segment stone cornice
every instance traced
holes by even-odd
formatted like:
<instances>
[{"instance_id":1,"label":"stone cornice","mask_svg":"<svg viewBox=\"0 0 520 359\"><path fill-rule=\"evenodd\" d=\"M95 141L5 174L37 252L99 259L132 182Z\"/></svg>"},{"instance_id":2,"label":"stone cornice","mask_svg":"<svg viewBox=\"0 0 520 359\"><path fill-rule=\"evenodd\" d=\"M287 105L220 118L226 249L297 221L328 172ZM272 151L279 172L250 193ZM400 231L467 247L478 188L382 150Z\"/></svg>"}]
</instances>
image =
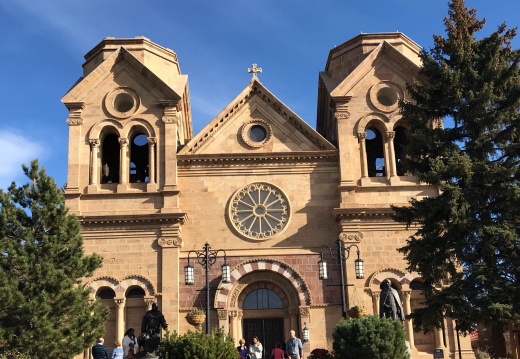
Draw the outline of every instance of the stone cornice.
<instances>
[{"instance_id":1,"label":"stone cornice","mask_svg":"<svg viewBox=\"0 0 520 359\"><path fill-rule=\"evenodd\" d=\"M376 208L334 208L333 215L336 221L339 221L343 219L359 219L363 218L380 219L391 219L391 215L393 214L393 210L389 207L380 207Z\"/></svg>"},{"instance_id":2,"label":"stone cornice","mask_svg":"<svg viewBox=\"0 0 520 359\"><path fill-rule=\"evenodd\" d=\"M78 216L79 219L82 225L106 225L113 224L136 223L178 223L183 224L187 221L188 217L186 213L167 213L163 214L156 214L134 215L117 215L95 216Z\"/></svg>"},{"instance_id":3,"label":"stone cornice","mask_svg":"<svg viewBox=\"0 0 520 359\"><path fill-rule=\"evenodd\" d=\"M240 165L253 163L258 164L270 164L289 163L294 164L295 162L338 162L339 154L337 150L328 150L326 151L298 152L276 153L242 153L220 154L189 154L177 155L178 166L183 166L200 165L198 166L210 165L212 166L221 164L226 166L233 165Z\"/></svg>"}]
</instances>

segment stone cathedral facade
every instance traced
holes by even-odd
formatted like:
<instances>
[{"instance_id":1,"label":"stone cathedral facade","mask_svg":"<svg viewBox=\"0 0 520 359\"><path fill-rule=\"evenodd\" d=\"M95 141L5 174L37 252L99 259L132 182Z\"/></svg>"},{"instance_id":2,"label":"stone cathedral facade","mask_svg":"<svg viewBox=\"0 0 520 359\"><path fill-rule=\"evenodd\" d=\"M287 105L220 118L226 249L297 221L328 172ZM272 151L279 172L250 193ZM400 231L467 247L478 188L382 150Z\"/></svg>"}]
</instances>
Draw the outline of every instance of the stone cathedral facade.
<instances>
[{"instance_id":1,"label":"stone cathedral facade","mask_svg":"<svg viewBox=\"0 0 520 359\"><path fill-rule=\"evenodd\" d=\"M397 250L411 233L391 219L390 204L404 205L413 197L435 196L437 191L401 170L402 146L406 141L407 124L400 120L397 101L409 99L405 85L418 77L420 47L402 33L361 34L330 51L324 71L319 74L317 106L317 129L311 127L262 84L256 74L240 93L198 134L193 135L187 75L181 73L176 53L139 36L133 39L106 38L84 56L83 75L61 100L69 110L69 148L66 204L82 221L85 251L104 256L104 266L83 284L111 310L105 336L106 344L121 338L130 326L139 333L142 315L156 301L172 330L182 333L196 329L185 320L192 308L205 308L205 270L191 253L190 262L194 269L194 285L185 285L184 271L190 251L202 251L206 241L213 250L224 249L231 273L231 283L221 282L222 251L209 271L210 287L211 327L222 328L236 340L258 335L268 354L275 343L287 340L291 328L301 337L304 326L309 329L310 340L304 344L305 357L315 348L332 348L332 329L342 316L339 266L326 250L323 255L328 264L328 280L319 280L318 263L323 244L331 246L334 254L338 237L346 249L355 243L364 262L364 279L355 278L356 247L352 247L344 264L346 307L361 306L370 314L379 312L380 282L389 278L401 296L405 315L421 304L421 279L417 273L406 272L406 262ZM432 333L414 332L409 321L404 322L413 358L431 358L434 349L443 349L445 357L453 358L458 351L454 322L446 317L443 328ZM461 337L462 358L474 358L468 338Z\"/></svg>"}]
</instances>

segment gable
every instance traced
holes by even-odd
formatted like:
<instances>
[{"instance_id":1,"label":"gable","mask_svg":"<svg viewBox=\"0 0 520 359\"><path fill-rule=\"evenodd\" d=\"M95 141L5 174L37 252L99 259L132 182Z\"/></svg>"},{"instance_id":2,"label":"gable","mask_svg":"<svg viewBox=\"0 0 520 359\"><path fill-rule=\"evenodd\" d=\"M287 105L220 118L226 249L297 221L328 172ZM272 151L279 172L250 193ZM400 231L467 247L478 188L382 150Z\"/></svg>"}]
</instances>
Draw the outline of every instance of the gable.
<instances>
[{"instance_id":1,"label":"gable","mask_svg":"<svg viewBox=\"0 0 520 359\"><path fill-rule=\"evenodd\" d=\"M253 78L248 87L179 152L179 154L210 154L243 153L267 153L336 150L333 146L266 89L257 79Z\"/></svg>"},{"instance_id":2,"label":"gable","mask_svg":"<svg viewBox=\"0 0 520 359\"><path fill-rule=\"evenodd\" d=\"M102 89L106 82L112 80L116 79L121 71L126 72L127 76L132 76L134 81L139 82L141 86L151 93L157 98L163 100L180 100L187 85L187 76L180 75L174 87L171 87L165 83L125 49L121 47L85 77L79 79L69 91L65 95L61 101L65 103L72 102L84 102L93 93L103 92Z\"/></svg>"}]
</instances>

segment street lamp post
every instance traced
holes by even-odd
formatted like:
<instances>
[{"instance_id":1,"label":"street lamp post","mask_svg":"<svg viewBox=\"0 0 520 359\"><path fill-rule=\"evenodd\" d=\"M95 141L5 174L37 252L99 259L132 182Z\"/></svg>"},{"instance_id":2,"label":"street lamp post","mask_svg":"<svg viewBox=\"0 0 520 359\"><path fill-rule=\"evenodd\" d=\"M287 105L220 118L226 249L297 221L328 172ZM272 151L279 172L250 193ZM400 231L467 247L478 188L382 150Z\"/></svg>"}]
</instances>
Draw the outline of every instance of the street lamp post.
<instances>
[{"instance_id":1,"label":"street lamp post","mask_svg":"<svg viewBox=\"0 0 520 359\"><path fill-rule=\"evenodd\" d=\"M199 264L205 268L205 276L206 284L205 288L206 294L206 334L210 334L210 298L209 275L209 270L214 263L216 262L219 252L223 252L224 259L224 263L221 267L222 275L222 283L230 283L230 267L227 263L227 258L225 250L210 251L211 248L207 242L206 243L203 251L195 251L193 250L188 253L188 264L184 267L185 277L185 285L194 285L194 268L190 264L190 256L193 252Z\"/></svg>"},{"instance_id":2,"label":"street lamp post","mask_svg":"<svg viewBox=\"0 0 520 359\"><path fill-rule=\"evenodd\" d=\"M339 237L336 241L337 251L336 257L334 255L331 247L327 245L323 245L320 251L320 261L318 262L319 274L319 279L323 280L328 278L327 268L327 264L323 257L323 249L325 248L329 249L330 255L340 266L340 285L341 289L342 311L342 316L346 319L347 314L345 292L345 288L347 285L345 284L344 267L344 262L349 258L352 247L356 247L357 251L357 258L355 261L355 271L357 279L364 279L364 269L363 260L360 259L360 252L359 248L355 243L345 248L347 254L346 258L343 253L343 242Z\"/></svg>"}]
</instances>

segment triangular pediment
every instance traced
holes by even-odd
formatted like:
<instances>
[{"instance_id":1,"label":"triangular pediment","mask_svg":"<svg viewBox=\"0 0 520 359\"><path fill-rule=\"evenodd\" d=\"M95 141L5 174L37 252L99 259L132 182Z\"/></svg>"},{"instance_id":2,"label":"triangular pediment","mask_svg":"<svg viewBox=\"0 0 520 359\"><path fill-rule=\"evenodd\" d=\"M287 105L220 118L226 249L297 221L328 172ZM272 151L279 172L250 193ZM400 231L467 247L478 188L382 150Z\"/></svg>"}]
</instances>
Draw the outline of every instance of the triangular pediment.
<instances>
[{"instance_id":1,"label":"triangular pediment","mask_svg":"<svg viewBox=\"0 0 520 359\"><path fill-rule=\"evenodd\" d=\"M336 148L325 139L263 86L255 76L249 85L216 117L179 152L179 154L220 154L243 153L273 153L335 150Z\"/></svg>"},{"instance_id":2,"label":"triangular pediment","mask_svg":"<svg viewBox=\"0 0 520 359\"><path fill-rule=\"evenodd\" d=\"M325 84L332 97L347 96L351 96L364 80L372 75L375 75L384 80L385 76L396 75L402 79L406 83L411 83L419 77L420 67L414 62L386 41L383 41L380 45L369 54L345 79L332 89L335 84L333 79L329 78L326 73L320 73L320 77Z\"/></svg>"},{"instance_id":3,"label":"triangular pediment","mask_svg":"<svg viewBox=\"0 0 520 359\"><path fill-rule=\"evenodd\" d=\"M177 101L182 98L187 85L187 75L180 75L174 86L169 86L129 52L124 47L120 47L94 70L85 77L80 78L66 94L61 100L64 103L85 102L93 93L97 93L102 86L108 81L112 81L125 76L130 78L142 87L152 96L159 100L170 100Z\"/></svg>"}]
</instances>

